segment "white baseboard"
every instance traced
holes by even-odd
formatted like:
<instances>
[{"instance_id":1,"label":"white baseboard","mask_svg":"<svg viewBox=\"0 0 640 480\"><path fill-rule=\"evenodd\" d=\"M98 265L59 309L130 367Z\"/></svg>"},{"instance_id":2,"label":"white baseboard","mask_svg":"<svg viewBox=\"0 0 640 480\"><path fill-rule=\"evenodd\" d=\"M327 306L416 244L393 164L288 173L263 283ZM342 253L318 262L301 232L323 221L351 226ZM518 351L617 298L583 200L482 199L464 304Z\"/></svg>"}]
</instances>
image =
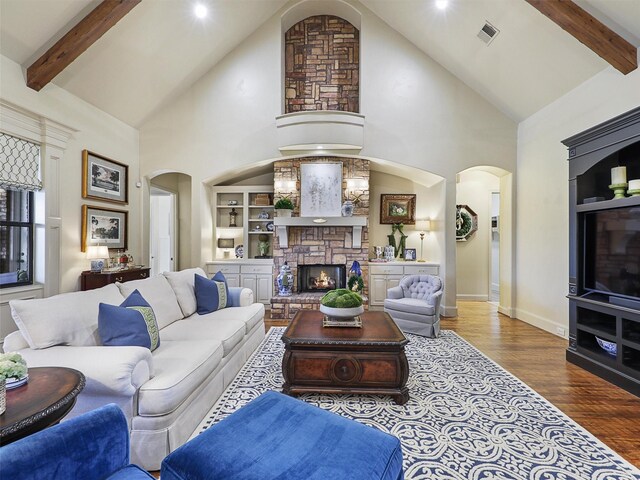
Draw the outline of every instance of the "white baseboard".
<instances>
[{"instance_id":1,"label":"white baseboard","mask_svg":"<svg viewBox=\"0 0 640 480\"><path fill-rule=\"evenodd\" d=\"M489 300L488 295L482 295L462 294L458 294L457 296L457 300L462 301L474 301L485 302Z\"/></svg>"},{"instance_id":2,"label":"white baseboard","mask_svg":"<svg viewBox=\"0 0 640 480\"><path fill-rule=\"evenodd\" d=\"M441 304L440 311L440 315L443 317L455 317L458 315L458 311L457 307L453 306L442 306Z\"/></svg>"},{"instance_id":3,"label":"white baseboard","mask_svg":"<svg viewBox=\"0 0 640 480\"><path fill-rule=\"evenodd\" d=\"M568 339L568 325L551 320L521 309L516 309L516 318L562 338ZM560 334L561 330L564 334Z\"/></svg>"},{"instance_id":4,"label":"white baseboard","mask_svg":"<svg viewBox=\"0 0 640 480\"><path fill-rule=\"evenodd\" d=\"M503 307L505 306L498 305L498 312L507 316L511 318L513 318L515 317L515 313L513 308Z\"/></svg>"}]
</instances>

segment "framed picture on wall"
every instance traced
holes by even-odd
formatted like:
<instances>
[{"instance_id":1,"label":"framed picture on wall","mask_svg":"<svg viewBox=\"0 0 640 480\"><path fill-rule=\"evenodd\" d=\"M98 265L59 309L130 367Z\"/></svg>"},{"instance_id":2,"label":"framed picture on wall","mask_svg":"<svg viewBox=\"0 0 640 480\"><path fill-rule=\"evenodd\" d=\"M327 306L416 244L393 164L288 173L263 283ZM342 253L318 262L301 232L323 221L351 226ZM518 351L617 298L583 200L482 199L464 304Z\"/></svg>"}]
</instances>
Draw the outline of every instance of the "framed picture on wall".
<instances>
[{"instance_id":1,"label":"framed picture on wall","mask_svg":"<svg viewBox=\"0 0 640 480\"><path fill-rule=\"evenodd\" d=\"M395 224L402 223L406 225L411 225L415 224L415 212L416 194L381 194L380 224Z\"/></svg>"},{"instance_id":2,"label":"framed picture on wall","mask_svg":"<svg viewBox=\"0 0 640 480\"><path fill-rule=\"evenodd\" d=\"M337 217L341 216L342 198L342 163L302 163L300 167L301 183L301 194L300 217Z\"/></svg>"},{"instance_id":3,"label":"framed picture on wall","mask_svg":"<svg viewBox=\"0 0 640 480\"><path fill-rule=\"evenodd\" d=\"M91 152L87 150L83 150L82 155L82 176L83 180L82 189L82 197L124 204L128 204L128 166Z\"/></svg>"},{"instance_id":4,"label":"framed picture on wall","mask_svg":"<svg viewBox=\"0 0 640 480\"><path fill-rule=\"evenodd\" d=\"M128 212L126 211L107 209L95 206L82 205L82 214L81 251L85 253L87 246L102 246L106 245L108 248L127 249Z\"/></svg>"}]
</instances>

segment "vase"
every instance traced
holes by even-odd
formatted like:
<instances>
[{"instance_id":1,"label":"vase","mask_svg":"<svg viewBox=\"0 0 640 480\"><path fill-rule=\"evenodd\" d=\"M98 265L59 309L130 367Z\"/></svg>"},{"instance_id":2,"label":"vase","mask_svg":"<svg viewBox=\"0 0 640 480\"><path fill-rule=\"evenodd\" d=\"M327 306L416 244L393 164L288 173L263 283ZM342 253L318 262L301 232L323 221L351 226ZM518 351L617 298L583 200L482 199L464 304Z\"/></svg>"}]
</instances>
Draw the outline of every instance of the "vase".
<instances>
[{"instance_id":1,"label":"vase","mask_svg":"<svg viewBox=\"0 0 640 480\"><path fill-rule=\"evenodd\" d=\"M6 408L6 380L4 379L0 381L0 415L1 415L5 412Z\"/></svg>"},{"instance_id":2,"label":"vase","mask_svg":"<svg viewBox=\"0 0 640 480\"><path fill-rule=\"evenodd\" d=\"M278 296L292 296L293 279L293 275L290 268L286 262L281 268L279 274L277 277L276 281L278 289Z\"/></svg>"},{"instance_id":3,"label":"vase","mask_svg":"<svg viewBox=\"0 0 640 480\"><path fill-rule=\"evenodd\" d=\"M291 217L292 215L292 210L290 209L276 209L277 216L280 217Z\"/></svg>"},{"instance_id":4,"label":"vase","mask_svg":"<svg viewBox=\"0 0 640 480\"><path fill-rule=\"evenodd\" d=\"M354 209L354 204L352 200L346 200L343 204L341 208L341 213L343 217L350 217L353 215Z\"/></svg>"}]
</instances>

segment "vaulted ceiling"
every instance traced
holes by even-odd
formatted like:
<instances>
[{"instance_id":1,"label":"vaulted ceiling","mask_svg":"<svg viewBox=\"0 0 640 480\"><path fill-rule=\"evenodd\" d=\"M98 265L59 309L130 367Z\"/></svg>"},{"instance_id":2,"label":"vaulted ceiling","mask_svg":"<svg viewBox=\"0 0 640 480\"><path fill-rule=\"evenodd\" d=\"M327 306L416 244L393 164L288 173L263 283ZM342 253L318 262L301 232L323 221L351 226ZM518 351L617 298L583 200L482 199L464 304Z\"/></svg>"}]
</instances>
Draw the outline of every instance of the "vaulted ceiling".
<instances>
[{"instance_id":1,"label":"vaulted ceiling","mask_svg":"<svg viewBox=\"0 0 640 480\"><path fill-rule=\"evenodd\" d=\"M607 63L523 0L449 0L450 6L446 11L437 10L433 0L360 0L363 5L411 42L516 121L522 120L608 67ZM193 0L144 0L52 81L55 84L133 126L139 126L159 108L183 92L288 2L284 0L199 0L210 8L208 18L203 21L193 17ZM25 69L98 4L100 0L0 0L0 53L22 65ZM574 0L579 5L634 45L640 46L640 0ZM487 20L501 32L490 45L486 45L476 36Z\"/></svg>"}]
</instances>

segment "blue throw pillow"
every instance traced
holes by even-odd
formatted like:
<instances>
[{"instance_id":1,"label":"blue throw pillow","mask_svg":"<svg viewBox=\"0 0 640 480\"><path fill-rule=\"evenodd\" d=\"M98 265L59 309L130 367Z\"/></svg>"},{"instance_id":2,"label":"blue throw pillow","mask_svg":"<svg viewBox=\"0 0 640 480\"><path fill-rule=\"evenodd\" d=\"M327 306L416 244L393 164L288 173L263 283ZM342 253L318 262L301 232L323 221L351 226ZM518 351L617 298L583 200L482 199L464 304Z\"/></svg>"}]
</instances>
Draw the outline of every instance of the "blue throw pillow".
<instances>
[{"instance_id":1,"label":"blue throw pillow","mask_svg":"<svg viewBox=\"0 0 640 480\"><path fill-rule=\"evenodd\" d=\"M151 307L136 288L125 300L120 306L116 306L102 303L99 304L98 329L102 344L108 346L139 346L149 348L152 352L160 345L159 330L155 315Z\"/></svg>"},{"instance_id":2,"label":"blue throw pillow","mask_svg":"<svg viewBox=\"0 0 640 480\"><path fill-rule=\"evenodd\" d=\"M194 286L197 305L197 314L202 315L213 312L226 307L228 302L229 292L225 277L221 272L217 272L211 280L195 273Z\"/></svg>"}]
</instances>

